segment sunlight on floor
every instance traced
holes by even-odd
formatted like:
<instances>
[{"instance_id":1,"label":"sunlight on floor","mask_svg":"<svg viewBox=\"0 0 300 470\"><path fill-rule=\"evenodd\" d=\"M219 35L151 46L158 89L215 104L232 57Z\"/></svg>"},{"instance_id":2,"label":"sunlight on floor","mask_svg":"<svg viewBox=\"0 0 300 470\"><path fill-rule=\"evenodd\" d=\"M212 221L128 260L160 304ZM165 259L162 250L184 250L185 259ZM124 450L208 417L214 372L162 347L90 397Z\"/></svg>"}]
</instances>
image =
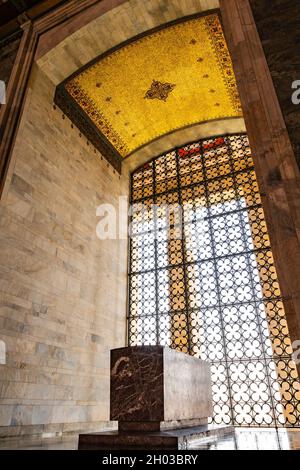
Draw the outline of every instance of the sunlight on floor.
<instances>
[{"instance_id":1,"label":"sunlight on floor","mask_svg":"<svg viewBox=\"0 0 300 470\"><path fill-rule=\"evenodd\" d=\"M290 429L260 428L236 428L234 434L229 434L224 437L213 439L206 438L191 445L190 449L197 450L300 450L300 429ZM27 441L16 440L8 442L0 442L0 449L13 450L13 449L20 450L24 449L29 450L76 450L78 443L78 436L58 441L47 439L40 441Z\"/></svg>"},{"instance_id":2,"label":"sunlight on floor","mask_svg":"<svg viewBox=\"0 0 300 470\"><path fill-rule=\"evenodd\" d=\"M193 446L193 449L201 450L293 450L300 449L300 429L280 429L268 428L260 429L236 428L234 433L218 439L199 443Z\"/></svg>"}]
</instances>

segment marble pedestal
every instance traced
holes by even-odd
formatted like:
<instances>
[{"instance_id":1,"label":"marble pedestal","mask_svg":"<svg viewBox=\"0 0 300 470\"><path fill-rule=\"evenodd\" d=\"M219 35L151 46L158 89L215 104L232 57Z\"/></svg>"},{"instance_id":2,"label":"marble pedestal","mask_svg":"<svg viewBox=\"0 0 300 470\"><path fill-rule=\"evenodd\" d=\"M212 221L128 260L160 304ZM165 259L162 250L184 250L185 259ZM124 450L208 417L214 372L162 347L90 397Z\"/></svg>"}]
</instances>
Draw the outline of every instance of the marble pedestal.
<instances>
[{"instance_id":1,"label":"marble pedestal","mask_svg":"<svg viewBox=\"0 0 300 470\"><path fill-rule=\"evenodd\" d=\"M202 360L162 346L141 346L116 349L111 351L111 380L110 403L110 419L118 422L119 430L104 433L82 434L79 438L79 449L95 448L104 450L121 449L172 449L185 448L189 436L206 435L211 430L207 425L207 418L212 415L212 394L210 365Z\"/></svg>"}]
</instances>

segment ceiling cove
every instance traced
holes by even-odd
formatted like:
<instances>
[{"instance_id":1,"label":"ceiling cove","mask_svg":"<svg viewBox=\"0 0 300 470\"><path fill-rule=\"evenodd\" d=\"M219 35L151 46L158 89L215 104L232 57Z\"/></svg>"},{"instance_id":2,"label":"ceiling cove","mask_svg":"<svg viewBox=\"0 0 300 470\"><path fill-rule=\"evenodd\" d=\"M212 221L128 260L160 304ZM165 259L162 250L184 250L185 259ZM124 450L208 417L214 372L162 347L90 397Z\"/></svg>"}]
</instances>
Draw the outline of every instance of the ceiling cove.
<instances>
[{"instance_id":1,"label":"ceiling cove","mask_svg":"<svg viewBox=\"0 0 300 470\"><path fill-rule=\"evenodd\" d=\"M201 123L227 118L238 118L242 116L241 106L231 60L224 36L218 11L178 20L150 31L132 39L101 55L69 77L57 87L54 101L119 172L122 160L140 148L157 139L176 130Z\"/></svg>"}]
</instances>

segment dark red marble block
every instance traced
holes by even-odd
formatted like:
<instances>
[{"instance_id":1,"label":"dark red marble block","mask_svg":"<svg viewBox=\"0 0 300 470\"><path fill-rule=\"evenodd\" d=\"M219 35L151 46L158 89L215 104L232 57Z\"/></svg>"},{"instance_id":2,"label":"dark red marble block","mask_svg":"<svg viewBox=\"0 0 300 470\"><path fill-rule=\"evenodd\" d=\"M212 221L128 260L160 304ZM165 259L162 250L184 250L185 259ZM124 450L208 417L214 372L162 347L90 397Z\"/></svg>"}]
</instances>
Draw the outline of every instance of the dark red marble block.
<instances>
[{"instance_id":1,"label":"dark red marble block","mask_svg":"<svg viewBox=\"0 0 300 470\"><path fill-rule=\"evenodd\" d=\"M110 419L126 423L129 429L129 423L190 421L203 419L212 415L212 398L210 368L209 364L199 359L163 346L139 346L111 350L111 400ZM122 430L122 425L118 428Z\"/></svg>"}]
</instances>

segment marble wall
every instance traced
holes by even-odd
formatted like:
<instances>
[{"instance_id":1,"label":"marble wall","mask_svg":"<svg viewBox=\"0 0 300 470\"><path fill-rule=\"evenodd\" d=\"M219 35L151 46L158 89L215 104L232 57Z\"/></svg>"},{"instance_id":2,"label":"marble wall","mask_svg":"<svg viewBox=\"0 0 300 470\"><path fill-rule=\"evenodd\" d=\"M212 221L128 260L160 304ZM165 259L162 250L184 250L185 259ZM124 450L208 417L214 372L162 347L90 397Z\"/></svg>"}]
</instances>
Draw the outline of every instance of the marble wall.
<instances>
[{"instance_id":1,"label":"marble wall","mask_svg":"<svg viewBox=\"0 0 300 470\"><path fill-rule=\"evenodd\" d=\"M59 110L53 108L54 84L35 66L32 74L24 111L15 146L11 168L0 209L0 338L7 345L6 365L0 365L0 437L29 434L49 435L82 430L104 428L99 423L109 420L109 350L113 347L125 346L126 338L127 240L100 241L96 236L96 207L103 202L117 204L119 195L128 193L128 179L119 176L70 123Z\"/></svg>"}]
</instances>

